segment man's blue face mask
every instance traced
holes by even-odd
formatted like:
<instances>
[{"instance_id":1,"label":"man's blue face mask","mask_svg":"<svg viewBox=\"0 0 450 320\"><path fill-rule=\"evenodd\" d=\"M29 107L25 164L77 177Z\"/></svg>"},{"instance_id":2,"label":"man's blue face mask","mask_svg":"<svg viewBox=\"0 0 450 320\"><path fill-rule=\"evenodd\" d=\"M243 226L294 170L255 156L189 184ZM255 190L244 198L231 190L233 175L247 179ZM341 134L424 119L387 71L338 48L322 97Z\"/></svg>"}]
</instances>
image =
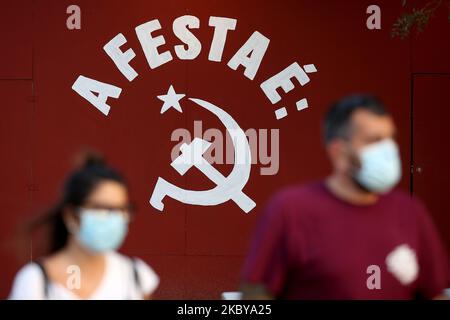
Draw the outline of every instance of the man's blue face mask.
<instances>
[{"instance_id":1,"label":"man's blue face mask","mask_svg":"<svg viewBox=\"0 0 450 320\"><path fill-rule=\"evenodd\" d=\"M397 144L391 139L385 139L379 142L373 143L361 149L359 153L360 168L354 172L353 177L359 184L369 191L374 193L381 194L389 192L400 180L402 175L400 155Z\"/></svg>"}]
</instances>

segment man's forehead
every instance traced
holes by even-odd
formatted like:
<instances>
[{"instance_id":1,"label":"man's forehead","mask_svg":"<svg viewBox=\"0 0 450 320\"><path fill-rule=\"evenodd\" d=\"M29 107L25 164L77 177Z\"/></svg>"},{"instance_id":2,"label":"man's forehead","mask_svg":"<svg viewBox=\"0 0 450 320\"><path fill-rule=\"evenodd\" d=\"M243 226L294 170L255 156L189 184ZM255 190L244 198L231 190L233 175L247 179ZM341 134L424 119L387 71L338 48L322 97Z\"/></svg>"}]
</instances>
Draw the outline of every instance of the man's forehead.
<instances>
[{"instance_id":1,"label":"man's forehead","mask_svg":"<svg viewBox=\"0 0 450 320\"><path fill-rule=\"evenodd\" d=\"M395 133L395 125L392 116L388 114L377 114L368 110L358 109L352 115L351 120L351 124L353 128L359 131L368 132L381 132Z\"/></svg>"}]
</instances>

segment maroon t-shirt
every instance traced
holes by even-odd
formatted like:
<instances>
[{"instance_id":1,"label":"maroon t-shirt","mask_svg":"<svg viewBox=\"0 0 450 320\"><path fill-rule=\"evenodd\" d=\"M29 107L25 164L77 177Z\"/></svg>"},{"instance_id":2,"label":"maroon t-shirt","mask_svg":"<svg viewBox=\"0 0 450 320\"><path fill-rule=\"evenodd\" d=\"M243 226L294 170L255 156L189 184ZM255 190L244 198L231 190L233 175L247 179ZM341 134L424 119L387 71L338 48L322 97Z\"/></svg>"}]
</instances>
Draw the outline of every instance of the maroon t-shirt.
<instances>
[{"instance_id":1,"label":"maroon t-shirt","mask_svg":"<svg viewBox=\"0 0 450 320\"><path fill-rule=\"evenodd\" d=\"M424 206L406 193L396 190L380 197L376 204L363 206L353 205L341 200L332 194L323 182L316 183L305 186L291 187L280 192L270 201L259 222L242 274L242 282L263 284L275 297L285 299L409 299L417 297L433 298L441 294L450 283L448 259L438 235Z\"/></svg>"}]
</instances>

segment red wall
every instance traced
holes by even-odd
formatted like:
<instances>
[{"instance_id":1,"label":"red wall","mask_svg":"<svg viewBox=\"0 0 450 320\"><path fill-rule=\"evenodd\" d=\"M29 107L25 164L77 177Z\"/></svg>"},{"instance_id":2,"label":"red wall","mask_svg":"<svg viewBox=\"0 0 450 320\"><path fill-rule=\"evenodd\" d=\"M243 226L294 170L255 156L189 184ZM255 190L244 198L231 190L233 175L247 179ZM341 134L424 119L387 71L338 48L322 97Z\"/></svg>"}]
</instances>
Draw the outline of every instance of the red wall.
<instances>
[{"instance_id":1,"label":"red wall","mask_svg":"<svg viewBox=\"0 0 450 320\"><path fill-rule=\"evenodd\" d=\"M0 62L0 93L2 100L0 163L0 205L3 210L0 220L0 257L1 269L0 296L7 296L14 274L23 262L15 260L10 238L14 227L55 200L75 152L87 145L104 152L112 164L121 169L130 182L133 200L138 204L138 214L122 252L144 258L163 279L156 298L218 298L221 291L236 290L238 276L251 232L267 198L281 186L318 179L330 171L321 143L320 123L329 104L343 95L355 92L371 92L380 96L391 110L397 122L405 174L401 186L410 188L411 108L411 79L416 72L450 73L449 29L445 9L431 20L425 34L404 40L390 38L390 28L396 17L402 12L401 1L376 1L381 8L382 30L366 29L366 9L373 1L209 1L202 3L198 1L75 1L81 8L81 30L68 30L66 9L73 1L21 0L0 3L0 33L2 58ZM160 114L162 102L155 97L165 93L171 83L179 93L207 100L222 107L244 128L280 129L280 170L275 176L260 176L260 164L253 165L249 182L244 190L258 205L250 214L245 214L231 201L215 207L190 206L168 199L162 215L147 203L159 175L183 188L201 189L211 187L211 182L194 169L181 178L170 166L170 151L177 142L170 141L171 132L178 127L193 130L193 120L203 120L203 128L222 126L216 118L199 108L195 109L184 100L183 114L172 111ZM318 72L310 75L311 82L282 95L282 101L273 107L259 87L260 83L294 62L316 65ZM158 18L167 43L161 48L171 51L174 60L152 71L149 67L134 30L137 25ZM243 76L243 68L233 71L226 63L255 30L270 38L270 44L254 81ZM70 88L79 74L122 87L121 98L108 100L111 110L107 118ZM200 55L193 61L179 60L172 47L180 43L172 32L172 20L186 13L200 18L200 29L193 31L203 45ZM139 75L132 83L124 78L102 48L118 33L123 33L128 41L122 49L133 48L137 56L130 63ZM229 32L221 62L210 62L207 57L214 30L207 23L211 15L238 19L236 30ZM279 121L275 120L274 109L287 106L289 116ZM308 97L309 108L300 112L295 111L295 101ZM231 170L231 165L217 166L225 174ZM448 115L448 106L433 106ZM449 224L440 226L442 233L450 232Z\"/></svg>"}]
</instances>

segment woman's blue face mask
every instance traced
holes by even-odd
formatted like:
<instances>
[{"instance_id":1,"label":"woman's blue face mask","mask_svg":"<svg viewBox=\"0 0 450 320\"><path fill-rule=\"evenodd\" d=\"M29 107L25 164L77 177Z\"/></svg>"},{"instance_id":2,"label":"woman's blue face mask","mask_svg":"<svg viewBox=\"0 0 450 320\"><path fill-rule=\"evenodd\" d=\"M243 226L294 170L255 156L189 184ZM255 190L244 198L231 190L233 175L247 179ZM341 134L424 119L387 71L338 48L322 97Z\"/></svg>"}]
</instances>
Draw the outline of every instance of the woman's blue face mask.
<instances>
[{"instance_id":1,"label":"woman's blue face mask","mask_svg":"<svg viewBox=\"0 0 450 320\"><path fill-rule=\"evenodd\" d=\"M110 251L116 251L122 244L127 234L128 230L129 216L120 210L100 209L80 208L79 214L80 218L80 226L76 234L76 238L85 248L94 253L104 253Z\"/></svg>"}]
</instances>

